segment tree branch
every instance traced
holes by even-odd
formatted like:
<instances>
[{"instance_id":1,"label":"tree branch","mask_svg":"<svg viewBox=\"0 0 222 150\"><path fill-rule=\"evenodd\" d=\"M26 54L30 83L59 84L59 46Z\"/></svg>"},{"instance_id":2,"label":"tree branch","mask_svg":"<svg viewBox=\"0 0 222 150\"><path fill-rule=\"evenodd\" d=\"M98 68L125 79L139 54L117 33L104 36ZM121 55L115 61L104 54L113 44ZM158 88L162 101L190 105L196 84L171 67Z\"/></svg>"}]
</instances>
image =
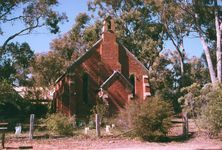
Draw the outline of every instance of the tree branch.
<instances>
[{"instance_id":1,"label":"tree branch","mask_svg":"<svg viewBox=\"0 0 222 150\"><path fill-rule=\"evenodd\" d=\"M1 19L9 13L10 13L11 9L15 6L15 4L10 7L9 8L6 12L1 15L0 14L0 19Z\"/></svg>"},{"instance_id":2,"label":"tree branch","mask_svg":"<svg viewBox=\"0 0 222 150\"><path fill-rule=\"evenodd\" d=\"M180 55L181 56L182 56L184 55L180 52L179 47L176 43L174 39L170 33L169 34L169 30L166 24L164 24L164 25L166 29L166 31L169 37L173 44L176 48Z\"/></svg>"},{"instance_id":3,"label":"tree branch","mask_svg":"<svg viewBox=\"0 0 222 150\"><path fill-rule=\"evenodd\" d=\"M37 20L37 22L35 26L31 26L24 29L14 34L7 38L2 47L3 51L6 47L6 46L10 40L14 39L15 37L20 35L27 31L30 32L34 29L40 27L44 26L44 24L40 25L39 24L39 18L37 18L36 22Z\"/></svg>"},{"instance_id":4,"label":"tree branch","mask_svg":"<svg viewBox=\"0 0 222 150\"><path fill-rule=\"evenodd\" d=\"M2 21L13 21L17 19L25 18L25 16L16 16L18 17L14 17L9 19L5 19Z\"/></svg>"}]
</instances>

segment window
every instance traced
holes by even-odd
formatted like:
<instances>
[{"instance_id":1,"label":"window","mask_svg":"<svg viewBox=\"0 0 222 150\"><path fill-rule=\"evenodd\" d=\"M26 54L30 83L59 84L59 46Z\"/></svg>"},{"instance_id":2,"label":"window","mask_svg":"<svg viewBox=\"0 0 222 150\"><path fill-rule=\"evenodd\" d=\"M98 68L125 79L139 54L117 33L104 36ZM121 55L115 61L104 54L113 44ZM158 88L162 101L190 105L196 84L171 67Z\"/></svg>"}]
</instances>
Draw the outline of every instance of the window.
<instances>
[{"instance_id":1,"label":"window","mask_svg":"<svg viewBox=\"0 0 222 150\"><path fill-rule=\"evenodd\" d=\"M89 77L87 73L84 73L82 77L82 84L83 82L82 91L83 101L86 105L88 102L88 88L89 84L88 86L89 82Z\"/></svg>"},{"instance_id":2,"label":"window","mask_svg":"<svg viewBox=\"0 0 222 150\"><path fill-rule=\"evenodd\" d=\"M134 98L135 96L135 78L134 74L131 74L130 77L130 83L132 84L133 88L132 93Z\"/></svg>"},{"instance_id":3,"label":"window","mask_svg":"<svg viewBox=\"0 0 222 150\"><path fill-rule=\"evenodd\" d=\"M107 17L106 19L107 29L108 31L111 30L111 24L112 26L111 21L111 17Z\"/></svg>"},{"instance_id":4,"label":"window","mask_svg":"<svg viewBox=\"0 0 222 150\"><path fill-rule=\"evenodd\" d=\"M148 76L147 75L143 75L143 99L146 99L146 97L151 96L150 90L150 86L148 80Z\"/></svg>"},{"instance_id":5,"label":"window","mask_svg":"<svg viewBox=\"0 0 222 150\"><path fill-rule=\"evenodd\" d=\"M111 30L111 20L109 18L107 21L107 26L108 30Z\"/></svg>"}]
</instances>

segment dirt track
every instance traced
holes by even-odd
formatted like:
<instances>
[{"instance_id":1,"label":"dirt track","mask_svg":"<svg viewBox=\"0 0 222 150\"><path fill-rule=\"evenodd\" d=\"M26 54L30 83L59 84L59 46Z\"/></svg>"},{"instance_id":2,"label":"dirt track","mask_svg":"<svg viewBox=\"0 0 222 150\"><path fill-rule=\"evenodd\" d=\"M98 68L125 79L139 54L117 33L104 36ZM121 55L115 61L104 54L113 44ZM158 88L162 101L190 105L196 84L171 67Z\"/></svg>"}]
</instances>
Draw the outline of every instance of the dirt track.
<instances>
[{"instance_id":1,"label":"dirt track","mask_svg":"<svg viewBox=\"0 0 222 150\"><path fill-rule=\"evenodd\" d=\"M163 150L190 150L205 149L222 150L222 141L220 140L214 140L203 137L196 137L191 139L187 141L175 142L162 143L146 142L142 142L138 140L132 140L121 138L115 138L107 137L99 139L85 138L77 138L73 137L72 138L68 138L46 139L37 139L30 141L29 139L25 138L12 138L8 139L7 143L6 144L6 149L14 149L19 147L20 146L33 146L33 149L38 150L54 150L59 149L57 150L64 149L70 150L77 149L116 149L114 150L127 149L135 150L142 149Z\"/></svg>"}]
</instances>

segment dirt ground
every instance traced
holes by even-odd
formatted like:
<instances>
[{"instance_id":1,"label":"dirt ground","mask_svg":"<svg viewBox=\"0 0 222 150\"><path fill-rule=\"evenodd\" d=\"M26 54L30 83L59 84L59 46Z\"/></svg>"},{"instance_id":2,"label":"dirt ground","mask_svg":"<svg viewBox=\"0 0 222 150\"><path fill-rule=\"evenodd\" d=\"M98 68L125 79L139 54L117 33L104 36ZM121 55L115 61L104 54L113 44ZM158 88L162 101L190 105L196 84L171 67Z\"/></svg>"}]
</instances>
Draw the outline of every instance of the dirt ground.
<instances>
[{"instance_id":1,"label":"dirt ground","mask_svg":"<svg viewBox=\"0 0 222 150\"><path fill-rule=\"evenodd\" d=\"M146 142L136 139L127 139L126 137L122 137L104 136L100 138L93 137L87 136L79 136L67 137L47 138L39 136L32 140L28 140L28 134L24 134L18 138L14 137L14 135L8 136L5 143L6 149L17 149L21 146L32 146L36 150L66 150L87 149L96 150L100 149L131 150L187 150L222 150L222 139L211 139L206 136L202 135L198 135L196 132L197 129L193 126L191 121L190 132L194 134L187 140L183 140L178 136L181 132L181 125L175 125L171 130L169 134L172 138L171 142L159 142L161 143L153 142Z\"/></svg>"},{"instance_id":2,"label":"dirt ground","mask_svg":"<svg viewBox=\"0 0 222 150\"><path fill-rule=\"evenodd\" d=\"M133 150L141 150L145 149L160 150L210 150L222 150L222 141L218 140L210 140L203 137L194 138L187 141L181 142L156 143L148 142L144 142L137 140L132 140L117 138L109 138L105 137L107 138L95 139L91 139L87 138L83 139L69 138L47 139L30 140L26 139L10 139L6 144L6 149L15 149L19 147L20 146L33 146L33 149L38 150L60 150L64 149L65 150L86 149L93 149L97 150L99 149L103 149L128 150L126 149Z\"/></svg>"}]
</instances>

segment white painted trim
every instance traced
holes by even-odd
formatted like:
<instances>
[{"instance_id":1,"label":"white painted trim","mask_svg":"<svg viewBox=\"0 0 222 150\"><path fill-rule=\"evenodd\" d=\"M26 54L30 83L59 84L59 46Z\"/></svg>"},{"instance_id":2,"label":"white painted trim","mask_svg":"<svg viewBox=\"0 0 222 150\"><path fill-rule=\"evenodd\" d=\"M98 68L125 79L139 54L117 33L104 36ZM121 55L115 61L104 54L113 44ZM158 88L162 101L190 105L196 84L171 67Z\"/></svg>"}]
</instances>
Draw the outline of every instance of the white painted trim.
<instances>
[{"instance_id":1,"label":"white painted trim","mask_svg":"<svg viewBox=\"0 0 222 150\"><path fill-rule=\"evenodd\" d=\"M145 83L145 79L149 80L148 79L148 76L147 75L143 75L142 77L143 91L143 100L147 99L145 98L152 95L151 94L150 92L146 92L146 87L150 87L150 84L149 83Z\"/></svg>"}]
</instances>

